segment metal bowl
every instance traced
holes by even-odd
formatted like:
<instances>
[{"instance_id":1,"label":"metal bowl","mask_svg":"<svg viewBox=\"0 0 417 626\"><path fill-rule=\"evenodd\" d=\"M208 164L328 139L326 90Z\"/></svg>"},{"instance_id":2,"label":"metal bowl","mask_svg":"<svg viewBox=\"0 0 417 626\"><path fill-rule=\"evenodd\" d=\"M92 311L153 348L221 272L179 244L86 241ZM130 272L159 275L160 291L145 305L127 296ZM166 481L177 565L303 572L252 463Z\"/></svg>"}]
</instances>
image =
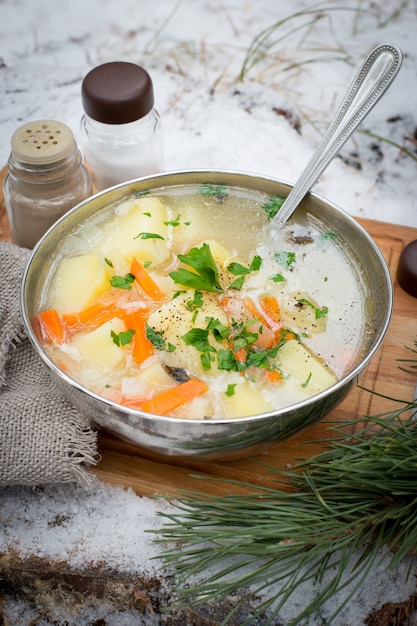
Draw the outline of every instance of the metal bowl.
<instances>
[{"instance_id":1,"label":"metal bowl","mask_svg":"<svg viewBox=\"0 0 417 626\"><path fill-rule=\"evenodd\" d=\"M292 186L281 181L243 173L224 171L184 171L147 177L119 185L96 195L78 205L63 217L46 233L33 250L23 278L21 300L23 319L30 341L69 401L101 427L140 448L145 455L160 458L180 459L184 461L238 458L260 452L275 442L284 440L295 433L321 419L340 403L374 355L383 340L392 314L393 292L389 272L381 252L367 233L355 220L338 207L317 195L310 193L302 203L303 208L324 222L329 229L336 230L347 244L352 263L366 275L366 299L369 311L368 329L361 354L351 370L332 387L306 400L279 410L247 417L228 419L198 420L159 416L127 408L93 393L71 378L49 358L36 336L31 321L38 311L41 294L50 269L63 240L78 224L101 211L109 204L132 192L186 184L196 185L206 184L234 186L281 196L287 196Z\"/></svg>"}]
</instances>

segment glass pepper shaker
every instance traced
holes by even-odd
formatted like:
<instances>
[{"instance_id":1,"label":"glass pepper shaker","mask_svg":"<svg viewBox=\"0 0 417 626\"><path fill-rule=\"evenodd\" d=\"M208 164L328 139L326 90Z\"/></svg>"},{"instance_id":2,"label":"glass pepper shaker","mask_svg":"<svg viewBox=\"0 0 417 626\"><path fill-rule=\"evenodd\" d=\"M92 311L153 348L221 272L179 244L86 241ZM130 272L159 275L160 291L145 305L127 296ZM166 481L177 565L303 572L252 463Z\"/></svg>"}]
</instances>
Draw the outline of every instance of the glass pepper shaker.
<instances>
[{"instance_id":1,"label":"glass pepper shaker","mask_svg":"<svg viewBox=\"0 0 417 626\"><path fill-rule=\"evenodd\" d=\"M109 62L95 68L86 75L82 84L82 101L84 112L81 122L81 140L84 156L92 174L94 187L98 191L128 180L155 173L162 169L162 146L160 117L154 106L154 96L152 80L148 72L138 65L127 62Z\"/></svg>"},{"instance_id":2,"label":"glass pepper shaker","mask_svg":"<svg viewBox=\"0 0 417 626\"><path fill-rule=\"evenodd\" d=\"M11 151L8 161L8 171L4 183L4 199L13 243L31 249L43 235L62 215L92 194L91 177L82 162L82 156L76 144L72 131L63 123L51 120L40 120L27 123L17 129L11 137Z\"/></svg>"}]
</instances>

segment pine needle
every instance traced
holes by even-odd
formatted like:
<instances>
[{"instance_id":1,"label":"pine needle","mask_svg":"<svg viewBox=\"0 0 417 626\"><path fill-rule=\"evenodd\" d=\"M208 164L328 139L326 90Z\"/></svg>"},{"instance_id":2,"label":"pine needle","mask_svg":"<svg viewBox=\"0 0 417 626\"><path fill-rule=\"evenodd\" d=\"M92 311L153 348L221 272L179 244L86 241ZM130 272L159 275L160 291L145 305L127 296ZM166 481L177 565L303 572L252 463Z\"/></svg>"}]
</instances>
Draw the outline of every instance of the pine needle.
<instances>
[{"instance_id":1,"label":"pine needle","mask_svg":"<svg viewBox=\"0 0 417 626\"><path fill-rule=\"evenodd\" d=\"M296 465L291 472L268 468L275 475L277 485L287 483L292 490L228 481L233 484L245 485L252 491L246 495L209 496L196 492L179 492L178 513L162 514L168 520L157 533L163 537L156 542L171 545L158 558L173 568L173 591L177 606L221 600L239 591L246 591L245 599L262 597L246 625L256 617L268 615L264 624L273 624L283 606L300 587L307 583L319 585L315 598L289 623L294 625L310 616L337 593L349 587L347 595L331 618L335 617L361 586L371 569L386 562L386 568L394 568L415 549L417 541L417 492L417 423L413 417L417 403L399 401L403 406L386 414L338 423L334 430L337 436L326 451ZM238 609L237 605L222 621L226 625ZM346 434L345 427L354 425L359 429L353 434Z\"/></svg>"}]
</instances>

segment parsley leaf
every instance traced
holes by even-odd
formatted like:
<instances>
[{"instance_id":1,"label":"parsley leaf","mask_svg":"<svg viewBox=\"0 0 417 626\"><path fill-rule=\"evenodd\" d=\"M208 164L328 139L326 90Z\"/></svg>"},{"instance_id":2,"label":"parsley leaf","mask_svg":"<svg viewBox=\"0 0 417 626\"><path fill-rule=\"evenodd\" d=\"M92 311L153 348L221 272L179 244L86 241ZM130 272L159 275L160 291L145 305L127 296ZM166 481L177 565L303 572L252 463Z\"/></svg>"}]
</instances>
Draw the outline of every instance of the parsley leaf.
<instances>
[{"instance_id":1,"label":"parsley leaf","mask_svg":"<svg viewBox=\"0 0 417 626\"><path fill-rule=\"evenodd\" d=\"M212 317L206 317L206 321L208 322L207 326L207 330L211 331L215 339L221 344L222 340L227 338L229 333L229 328L223 324L217 319Z\"/></svg>"},{"instance_id":2,"label":"parsley leaf","mask_svg":"<svg viewBox=\"0 0 417 626\"><path fill-rule=\"evenodd\" d=\"M199 291L196 290L194 293L194 298L187 301L186 303L186 307L191 311L201 308L203 305L203 294Z\"/></svg>"},{"instance_id":3,"label":"parsley leaf","mask_svg":"<svg viewBox=\"0 0 417 626\"><path fill-rule=\"evenodd\" d=\"M204 242L200 248L194 247L186 254L179 254L178 259L183 263L191 268L195 271L192 271L182 268L170 273L170 277L178 284L200 290L214 292L221 292L223 291L219 281L219 275L217 266L211 253L209 245Z\"/></svg>"},{"instance_id":4,"label":"parsley leaf","mask_svg":"<svg viewBox=\"0 0 417 626\"><path fill-rule=\"evenodd\" d=\"M235 391L236 383L234 384L228 384L227 388L225 392L225 395L229 397L233 396L235 393Z\"/></svg>"},{"instance_id":5,"label":"parsley leaf","mask_svg":"<svg viewBox=\"0 0 417 626\"><path fill-rule=\"evenodd\" d=\"M204 370L206 371L211 368L211 362L214 361L214 357L212 353L216 352L215 348L210 344L208 339L209 333L209 329L193 328L181 337L186 344L192 346L201 353L200 359Z\"/></svg>"},{"instance_id":6,"label":"parsley leaf","mask_svg":"<svg viewBox=\"0 0 417 626\"><path fill-rule=\"evenodd\" d=\"M313 303L308 300L304 298L301 298L298 302L305 304L313 309L315 314L315 319L321 319L327 316L328 312L328 307L323 306L325 307L320 308L315 306Z\"/></svg>"},{"instance_id":7,"label":"parsley leaf","mask_svg":"<svg viewBox=\"0 0 417 626\"><path fill-rule=\"evenodd\" d=\"M295 262L296 256L295 252L289 251L279 251L274 254L274 257L277 262L283 267L287 269Z\"/></svg>"},{"instance_id":8,"label":"parsley leaf","mask_svg":"<svg viewBox=\"0 0 417 626\"><path fill-rule=\"evenodd\" d=\"M146 337L157 349L162 350L166 350L166 343L164 338L161 333L157 331L153 328L150 325L146 324ZM172 349L167 351L173 351Z\"/></svg>"},{"instance_id":9,"label":"parsley leaf","mask_svg":"<svg viewBox=\"0 0 417 626\"><path fill-rule=\"evenodd\" d=\"M176 227L180 225L181 214L178 214L175 219L166 221L164 221L165 226L166 225L170 225L174 227Z\"/></svg>"},{"instance_id":10,"label":"parsley leaf","mask_svg":"<svg viewBox=\"0 0 417 626\"><path fill-rule=\"evenodd\" d=\"M209 196L213 197L217 202L222 203L226 198L228 196L227 187L223 185L214 185L207 183L202 186L199 191L199 195L205 196Z\"/></svg>"},{"instance_id":11,"label":"parsley leaf","mask_svg":"<svg viewBox=\"0 0 417 626\"><path fill-rule=\"evenodd\" d=\"M165 240L165 238L159 234L158 233L142 232L136 236L132 239L139 239L137 238L144 239L158 239Z\"/></svg>"},{"instance_id":12,"label":"parsley leaf","mask_svg":"<svg viewBox=\"0 0 417 626\"><path fill-rule=\"evenodd\" d=\"M120 347L126 345L131 342L134 334L135 334L135 330L131 329L129 329L125 331L122 331L118 334L111 330L111 336L116 346Z\"/></svg>"},{"instance_id":13,"label":"parsley leaf","mask_svg":"<svg viewBox=\"0 0 417 626\"><path fill-rule=\"evenodd\" d=\"M271 196L268 202L262 205L262 207L268 215L268 219L272 219L280 210L284 202L285 198L278 196Z\"/></svg>"},{"instance_id":14,"label":"parsley leaf","mask_svg":"<svg viewBox=\"0 0 417 626\"><path fill-rule=\"evenodd\" d=\"M228 289L233 289L240 290L242 287L244 283L244 276L240 276L228 286Z\"/></svg>"},{"instance_id":15,"label":"parsley leaf","mask_svg":"<svg viewBox=\"0 0 417 626\"><path fill-rule=\"evenodd\" d=\"M116 275L110 278L110 282L113 287L129 290L131 289L131 283L133 283L135 279L134 275L130 273L128 273L124 276L118 276Z\"/></svg>"},{"instance_id":16,"label":"parsley leaf","mask_svg":"<svg viewBox=\"0 0 417 626\"><path fill-rule=\"evenodd\" d=\"M277 274L270 276L270 278L272 281L277 283L286 281L285 277L281 274Z\"/></svg>"}]
</instances>

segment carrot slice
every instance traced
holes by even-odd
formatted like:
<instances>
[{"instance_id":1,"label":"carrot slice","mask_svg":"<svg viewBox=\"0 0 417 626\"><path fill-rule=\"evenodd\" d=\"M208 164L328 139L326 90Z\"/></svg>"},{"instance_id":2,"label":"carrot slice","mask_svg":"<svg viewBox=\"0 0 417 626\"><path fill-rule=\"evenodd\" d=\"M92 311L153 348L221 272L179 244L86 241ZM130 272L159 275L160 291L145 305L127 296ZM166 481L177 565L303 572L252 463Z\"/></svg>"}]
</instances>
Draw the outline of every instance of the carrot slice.
<instances>
[{"instance_id":1,"label":"carrot slice","mask_svg":"<svg viewBox=\"0 0 417 626\"><path fill-rule=\"evenodd\" d=\"M265 318L258 309L255 304L251 298L247 296L247 297L244 298L243 302L244 306L254 319L259 320L260 323L268 328L270 327L267 320Z\"/></svg>"},{"instance_id":2,"label":"carrot slice","mask_svg":"<svg viewBox=\"0 0 417 626\"><path fill-rule=\"evenodd\" d=\"M197 378L193 378L157 394L152 398L141 403L141 405L137 407L146 412L161 415L167 415L176 409L188 403L192 400L208 391L208 387L204 382Z\"/></svg>"},{"instance_id":3,"label":"carrot slice","mask_svg":"<svg viewBox=\"0 0 417 626\"><path fill-rule=\"evenodd\" d=\"M99 302L94 304L79 312L78 316L81 324L89 326L89 325L102 324L106 322L115 317L115 306L116 305L102 302Z\"/></svg>"},{"instance_id":4,"label":"carrot slice","mask_svg":"<svg viewBox=\"0 0 417 626\"><path fill-rule=\"evenodd\" d=\"M277 383L282 381L283 380L283 376L282 375L279 371L275 370L266 370L266 378L268 382L273 383Z\"/></svg>"},{"instance_id":5,"label":"carrot slice","mask_svg":"<svg viewBox=\"0 0 417 626\"><path fill-rule=\"evenodd\" d=\"M127 314L124 319L127 328L135 330L135 334L133 335L131 344L132 346L132 355L136 364L139 364L143 362L154 353L154 347L147 337L146 332L146 322L140 313L135 313Z\"/></svg>"},{"instance_id":6,"label":"carrot slice","mask_svg":"<svg viewBox=\"0 0 417 626\"><path fill-rule=\"evenodd\" d=\"M243 363L246 362L247 358L247 353L245 349L245 348L242 347L235 352L234 353L236 360Z\"/></svg>"},{"instance_id":7,"label":"carrot slice","mask_svg":"<svg viewBox=\"0 0 417 626\"><path fill-rule=\"evenodd\" d=\"M260 298L260 304L266 316L266 320L269 324L269 327L273 330L277 330L281 324L281 316L279 304L276 298L272 296L265 296Z\"/></svg>"},{"instance_id":8,"label":"carrot slice","mask_svg":"<svg viewBox=\"0 0 417 626\"><path fill-rule=\"evenodd\" d=\"M165 295L140 262L134 257L132 260L130 271L135 277L136 281L146 294L153 300L159 302L165 300Z\"/></svg>"},{"instance_id":9,"label":"carrot slice","mask_svg":"<svg viewBox=\"0 0 417 626\"><path fill-rule=\"evenodd\" d=\"M56 309L49 309L42 312L37 315L37 320L39 324L41 335L44 341L48 343L62 343L65 339L66 333L64 324L60 315Z\"/></svg>"}]
</instances>

